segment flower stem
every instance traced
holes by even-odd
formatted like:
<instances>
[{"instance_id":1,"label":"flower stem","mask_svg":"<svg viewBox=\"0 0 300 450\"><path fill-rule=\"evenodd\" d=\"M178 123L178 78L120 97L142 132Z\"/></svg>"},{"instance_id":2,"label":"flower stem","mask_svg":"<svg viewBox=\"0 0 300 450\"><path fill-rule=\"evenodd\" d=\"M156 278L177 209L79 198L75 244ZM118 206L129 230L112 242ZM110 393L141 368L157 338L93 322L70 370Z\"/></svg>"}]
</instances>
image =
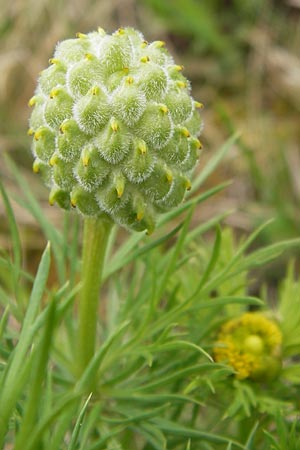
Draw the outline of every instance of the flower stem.
<instances>
[{"instance_id":1,"label":"flower stem","mask_svg":"<svg viewBox=\"0 0 300 450\"><path fill-rule=\"evenodd\" d=\"M78 313L79 317L78 342L77 353L77 364L79 377L83 373L94 354L96 342L96 334L98 314L99 294L101 283L102 273L107 244L112 225L111 223L104 221L101 218L85 217L84 222L82 262L82 287L80 292Z\"/></svg>"}]
</instances>

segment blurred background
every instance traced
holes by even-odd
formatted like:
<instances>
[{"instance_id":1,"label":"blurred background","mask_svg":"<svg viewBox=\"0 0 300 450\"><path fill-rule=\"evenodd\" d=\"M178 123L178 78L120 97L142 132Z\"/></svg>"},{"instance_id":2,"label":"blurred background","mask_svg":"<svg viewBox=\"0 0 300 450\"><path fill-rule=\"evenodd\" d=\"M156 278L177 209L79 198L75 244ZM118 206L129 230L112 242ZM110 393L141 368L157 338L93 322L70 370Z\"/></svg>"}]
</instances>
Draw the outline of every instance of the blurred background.
<instances>
[{"instance_id":1,"label":"blurred background","mask_svg":"<svg viewBox=\"0 0 300 450\"><path fill-rule=\"evenodd\" d=\"M33 94L39 72L47 66L57 41L74 36L76 32L89 32L100 26L110 33L120 26L132 26L142 31L147 41L160 40L165 41L176 62L185 66L184 74L192 83L194 98L204 103L205 126L202 138L204 149L199 166L199 170L234 131L240 131L240 137L225 160L206 184L205 189L228 179L232 180L231 186L199 208L197 220L204 220L219 212L233 209L234 213L224 221L235 230L237 235L250 232L255 226L269 218L276 219L261 236L259 245L299 236L300 224L300 24L300 0L65 0L0 0L0 152L6 151L13 157L44 205L50 220L61 221L61 211L47 206L47 190L43 188L40 179L31 173L30 138L26 135L29 113L28 100ZM14 201L18 222L29 261L34 261L44 244L34 220ZM0 177L10 191L16 192L16 183L1 160ZM7 227L3 206L0 202L0 245L7 246ZM266 275L272 278L280 277L284 269L282 260Z\"/></svg>"}]
</instances>

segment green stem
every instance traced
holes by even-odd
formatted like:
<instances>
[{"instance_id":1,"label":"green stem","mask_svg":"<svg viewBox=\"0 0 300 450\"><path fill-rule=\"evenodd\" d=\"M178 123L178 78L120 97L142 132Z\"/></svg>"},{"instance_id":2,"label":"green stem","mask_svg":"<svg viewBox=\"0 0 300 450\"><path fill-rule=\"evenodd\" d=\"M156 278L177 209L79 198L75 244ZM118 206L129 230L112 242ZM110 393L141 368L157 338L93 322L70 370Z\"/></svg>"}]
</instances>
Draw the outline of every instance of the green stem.
<instances>
[{"instance_id":1,"label":"green stem","mask_svg":"<svg viewBox=\"0 0 300 450\"><path fill-rule=\"evenodd\" d=\"M96 342L96 334L98 314L99 296L105 254L109 235L111 230L112 224L99 218L92 218L86 217L84 223L83 243L82 264L82 287L80 292L78 313L79 317L78 344L76 353L78 372L79 376L83 373L94 354Z\"/></svg>"}]
</instances>

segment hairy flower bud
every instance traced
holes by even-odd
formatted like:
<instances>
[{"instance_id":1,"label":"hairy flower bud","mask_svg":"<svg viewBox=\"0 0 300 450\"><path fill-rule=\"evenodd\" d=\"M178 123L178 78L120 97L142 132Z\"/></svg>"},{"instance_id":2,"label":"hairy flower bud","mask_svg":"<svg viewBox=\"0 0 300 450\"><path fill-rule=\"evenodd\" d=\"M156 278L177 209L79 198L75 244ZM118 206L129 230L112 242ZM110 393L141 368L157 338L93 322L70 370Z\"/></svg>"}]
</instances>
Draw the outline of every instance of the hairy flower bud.
<instances>
[{"instance_id":1,"label":"hairy flower bud","mask_svg":"<svg viewBox=\"0 0 300 450\"><path fill-rule=\"evenodd\" d=\"M269 380L275 378L278 374L281 368L282 360L282 334L277 324L260 313L246 313L241 316L225 323L219 333L217 341L214 350L215 360L219 362L226 362L236 371L236 378L241 379L250 378L256 380Z\"/></svg>"},{"instance_id":2,"label":"hairy flower bud","mask_svg":"<svg viewBox=\"0 0 300 450\"><path fill-rule=\"evenodd\" d=\"M76 38L61 42L57 46L49 67L41 73L36 91L29 104L33 109L31 117L29 134L33 136L34 171L41 173L50 190L49 203L56 203L64 209L75 207L84 215L103 216L130 229L153 231L156 213L167 211L181 203L186 190L191 188L190 178L199 156L201 144L197 138L201 130L201 120L198 110L203 106L191 97L189 83L182 73L182 66L176 65L161 41L146 42L142 34L131 28L124 28L108 36L102 29L85 35L78 33Z\"/></svg>"}]
</instances>

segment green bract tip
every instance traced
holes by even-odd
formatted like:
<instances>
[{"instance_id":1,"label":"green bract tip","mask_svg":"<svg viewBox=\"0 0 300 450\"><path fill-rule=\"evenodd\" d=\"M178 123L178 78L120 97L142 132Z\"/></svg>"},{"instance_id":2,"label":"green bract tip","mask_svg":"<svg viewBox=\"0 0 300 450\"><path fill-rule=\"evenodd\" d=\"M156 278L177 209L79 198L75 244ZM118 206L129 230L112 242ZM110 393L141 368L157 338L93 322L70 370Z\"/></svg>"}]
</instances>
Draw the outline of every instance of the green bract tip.
<instances>
[{"instance_id":1,"label":"green bract tip","mask_svg":"<svg viewBox=\"0 0 300 450\"><path fill-rule=\"evenodd\" d=\"M29 102L33 109L30 120L30 133L33 137L34 170L41 173L50 190L50 204L58 203L64 209L74 207L85 216L104 216L121 225L137 231L153 231L156 213L167 211L181 203L186 190L191 188L190 178L199 156L201 145L197 138L201 130L201 122L199 111L201 103L194 101L190 94L190 84L182 74L182 66L176 65L161 41L146 42L142 34L131 28L124 28L108 36L102 29L88 34L77 33L77 38L66 40L58 44L49 67L41 73L35 95Z\"/></svg>"}]
</instances>

